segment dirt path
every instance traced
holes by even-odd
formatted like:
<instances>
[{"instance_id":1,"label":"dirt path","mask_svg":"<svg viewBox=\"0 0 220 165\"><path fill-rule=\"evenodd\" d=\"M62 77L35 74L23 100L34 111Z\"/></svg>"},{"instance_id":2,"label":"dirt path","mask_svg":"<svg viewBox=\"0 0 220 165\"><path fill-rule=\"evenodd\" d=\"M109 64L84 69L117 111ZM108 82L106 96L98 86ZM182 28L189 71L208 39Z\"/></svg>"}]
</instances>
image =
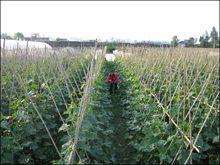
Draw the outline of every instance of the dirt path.
<instances>
[{"instance_id":1,"label":"dirt path","mask_svg":"<svg viewBox=\"0 0 220 165\"><path fill-rule=\"evenodd\" d=\"M109 96L111 100L112 107L106 109L106 111L111 111L113 115L112 119L110 121L111 125L114 127L114 131L112 135L111 136L112 146L112 150L114 154L112 161L113 164L127 164L131 163L132 153L134 150L130 147L128 146L129 140L125 139L125 135L127 131L127 123L126 125L127 119L123 117L122 116L125 106L121 103L123 102L122 100L126 98L126 92L124 87L122 87L122 84L127 84L122 81L127 80L123 78L125 77L125 76L123 72L119 63L115 62L107 62L105 68L104 72L105 71L104 75L108 75L109 72L116 69L119 74L119 87L117 92L113 94L109 95Z\"/></svg>"},{"instance_id":2,"label":"dirt path","mask_svg":"<svg viewBox=\"0 0 220 165\"><path fill-rule=\"evenodd\" d=\"M115 157L116 159L114 163L119 164L129 164L130 152L131 154L132 150L128 145L128 140L126 140L124 136L127 130L126 123L126 119L122 117L123 108L122 103L122 92L120 92L120 88L118 92L119 93L113 94L111 96L113 108L112 106L113 119L111 121L115 128L115 130L114 135L112 140L113 142L113 147L115 151Z\"/></svg>"}]
</instances>

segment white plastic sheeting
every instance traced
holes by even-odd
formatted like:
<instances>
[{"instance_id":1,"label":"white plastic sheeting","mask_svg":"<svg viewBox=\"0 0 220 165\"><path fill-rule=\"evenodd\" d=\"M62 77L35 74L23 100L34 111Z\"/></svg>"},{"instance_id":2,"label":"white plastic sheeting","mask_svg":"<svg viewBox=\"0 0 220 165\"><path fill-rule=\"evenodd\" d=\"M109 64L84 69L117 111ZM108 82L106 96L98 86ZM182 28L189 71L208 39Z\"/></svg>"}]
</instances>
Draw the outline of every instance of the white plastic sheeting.
<instances>
[{"instance_id":1,"label":"white plastic sheeting","mask_svg":"<svg viewBox=\"0 0 220 165\"><path fill-rule=\"evenodd\" d=\"M27 41L13 40L5 40L5 49L7 50L11 50L19 48L20 49L26 49L27 47ZM29 41L28 42L28 49L33 49L37 48L38 49L42 49L46 48L48 49L52 49L52 48L49 44L41 42ZM3 48L4 40L5 39L1 39L1 48Z\"/></svg>"},{"instance_id":2,"label":"white plastic sheeting","mask_svg":"<svg viewBox=\"0 0 220 165\"><path fill-rule=\"evenodd\" d=\"M105 54L105 59L108 61L114 61L115 59L115 55L113 54Z\"/></svg>"},{"instance_id":3,"label":"white plastic sheeting","mask_svg":"<svg viewBox=\"0 0 220 165\"><path fill-rule=\"evenodd\" d=\"M118 50L114 50L113 53L115 55L117 55L119 51Z\"/></svg>"}]
</instances>

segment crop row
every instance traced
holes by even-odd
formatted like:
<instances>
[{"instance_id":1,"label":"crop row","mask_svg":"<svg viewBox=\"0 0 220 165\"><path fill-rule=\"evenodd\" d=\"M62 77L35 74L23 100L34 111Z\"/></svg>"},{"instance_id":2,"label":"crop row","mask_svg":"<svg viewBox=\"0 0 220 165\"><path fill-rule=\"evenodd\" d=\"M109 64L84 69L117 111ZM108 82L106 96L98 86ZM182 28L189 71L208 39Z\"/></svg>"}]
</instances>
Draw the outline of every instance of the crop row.
<instances>
[{"instance_id":1,"label":"crop row","mask_svg":"<svg viewBox=\"0 0 220 165\"><path fill-rule=\"evenodd\" d=\"M79 57L72 54L60 54L62 53L40 56L29 56L9 54L2 58L2 95L1 128L1 163L48 163L52 160L57 159L61 156L60 151L64 134L59 129L68 119L72 106L76 106L81 98L83 86L87 72L89 68L89 64L90 58L82 54Z\"/></svg>"},{"instance_id":2,"label":"crop row","mask_svg":"<svg viewBox=\"0 0 220 165\"><path fill-rule=\"evenodd\" d=\"M218 62L216 58L208 57L205 53L194 50L180 50L173 49L166 53L164 50L156 50L156 55L152 52L147 53L141 55L131 56L127 58L123 58L124 66L126 68L125 73L133 72L136 78L132 78L134 90L130 89L131 98L126 100L132 111L128 111L124 114L131 120L127 123L130 131L127 136L131 140L130 145L137 149L136 153L133 157L138 161L146 163L179 163L181 164L189 162L194 163L218 163L219 159L216 153L218 148L219 134L218 106L219 104L219 85ZM136 84L138 84L135 89Z\"/></svg>"},{"instance_id":3,"label":"crop row","mask_svg":"<svg viewBox=\"0 0 220 165\"><path fill-rule=\"evenodd\" d=\"M2 69L2 96L1 127L1 159L2 163L47 163L51 162L55 164L72 163L124 163L145 164L150 163L154 164L195 163L219 163L219 159L217 154L219 146L219 122L218 118L219 108L219 64L216 57L207 55L207 50L199 49L179 49L127 48L127 56L117 57L115 62L109 62L102 60L95 60L90 56L91 50L82 50L82 54L64 53L59 52L45 56L30 56L9 54L3 56ZM119 88L116 94L109 95L106 77L110 70L117 70L119 74Z\"/></svg>"}]
</instances>

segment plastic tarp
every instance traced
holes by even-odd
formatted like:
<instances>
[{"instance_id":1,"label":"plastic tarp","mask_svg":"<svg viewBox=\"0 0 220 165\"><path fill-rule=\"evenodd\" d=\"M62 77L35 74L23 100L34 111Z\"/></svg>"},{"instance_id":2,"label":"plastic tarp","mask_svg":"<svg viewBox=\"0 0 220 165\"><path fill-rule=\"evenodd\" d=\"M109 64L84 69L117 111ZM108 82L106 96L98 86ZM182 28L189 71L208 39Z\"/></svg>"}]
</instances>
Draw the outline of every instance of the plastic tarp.
<instances>
[{"instance_id":1,"label":"plastic tarp","mask_svg":"<svg viewBox=\"0 0 220 165\"><path fill-rule=\"evenodd\" d=\"M20 49L26 49L27 47L27 41L13 40L5 40L5 49L7 50L11 50L19 48ZM28 49L42 49L46 48L48 49L52 49L52 48L49 44L41 42L29 41L28 42ZM1 48L3 48L4 40L5 39L1 39Z\"/></svg>"},{"instance_id":2,"label":"plastic tarp","mask_svg":"<svg viewBox=\"0 0 220 165\"><path fill-rule=\"evenodd\" d=\"M114 61L115 59L115 55L113 54L105 54L105 59L108 61Z\"/></svg>"}]
</instances>

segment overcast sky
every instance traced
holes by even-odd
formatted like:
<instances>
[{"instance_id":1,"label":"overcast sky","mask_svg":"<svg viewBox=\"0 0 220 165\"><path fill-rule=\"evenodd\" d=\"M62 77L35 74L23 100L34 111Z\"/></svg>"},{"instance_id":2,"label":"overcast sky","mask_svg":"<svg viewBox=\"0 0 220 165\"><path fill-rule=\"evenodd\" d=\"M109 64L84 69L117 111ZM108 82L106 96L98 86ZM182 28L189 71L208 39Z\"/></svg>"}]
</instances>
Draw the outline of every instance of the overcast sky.
<instances>
[{"instance_id":1,"label":"overcast sky","mask_svg":"<svg viewBox=\"0 0 220 165\"><path fill-rule=\"evenodd\" d=\"M198 37L206 32L206 29L209 33L214 25L218 31L219 27L219 1L193 1L195 2L183 1L178 2L170 1L161 2L145 1L146 2L141 1L137 2L133 1L124 1L119 2L111 1L101 2L97 1L89 2L52 1L42 2L43 1L19 2L1 1L1 33L5 32L11 35L17 32L22 32L26 35L37 32L42 36L47 36L55 38L58 37L86 39L93 39L98 38L103 40L110 39L113 37L119 39L141 40L164 41L170 41L173 35L177 35L181 40L191 37Z\"/></svg>"}]
</instances>

